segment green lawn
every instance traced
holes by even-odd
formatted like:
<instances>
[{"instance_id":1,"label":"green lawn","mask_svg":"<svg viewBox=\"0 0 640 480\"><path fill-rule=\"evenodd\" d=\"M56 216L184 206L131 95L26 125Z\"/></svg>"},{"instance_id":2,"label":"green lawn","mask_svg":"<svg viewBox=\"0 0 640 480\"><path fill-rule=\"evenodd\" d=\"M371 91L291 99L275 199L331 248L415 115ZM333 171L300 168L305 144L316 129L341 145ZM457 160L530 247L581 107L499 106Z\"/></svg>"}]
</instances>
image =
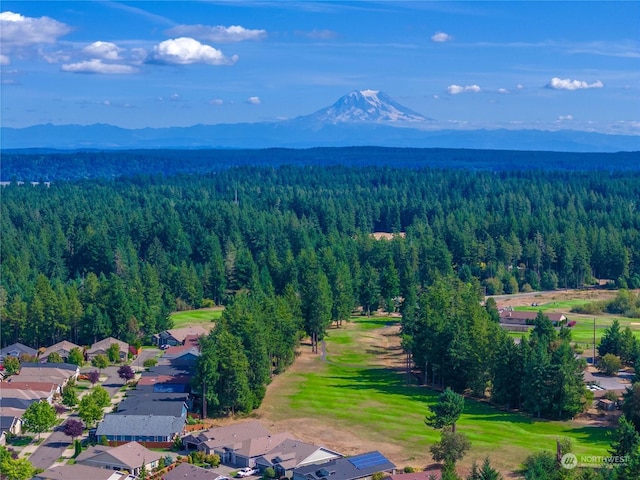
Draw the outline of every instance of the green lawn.
<instances>
[{"instance_id":1,"label":"green lawn","mask_svg":"<svg viewBox=\"0 0 640 480\"><path fill-rule=\"evenodd\" d=\"M171 314L171 318L174 324L174 328L179 328L197 325L208 324L220 318L222 314L223 306L218 308L210 309L203 309L175 312Z\"/></svg>"},{"instance_id":2,"label":"green lawn","mask_svg":"<svg viewBox=\"0 0 640 480\"><path fill-rule=\"evenodd\" d=\"M382 348L367 340L367 335L372 333L372 319L363 318L356 321L357 328L330 330L327 340L327 360L314 359L313 368L297 372L286 372L287 383L275 393L274 420L294 417L321 421L369 439L380 438L389 443L402 446L407 464L417 466L422 462L428 462L428 447L439 439L439 432L425 426L424 422L427 406L435 402L439 393L424 387L405 385L405 374L378 366L375 361ZM501 411L483 402L467 399L464 413L459 422L459 430L467 434L472 443L472 451L462 464L469 464L474 457L480 461L487 455L492 456L492 462L503 469L516 470L522 461L532 452L544 449L554 451L556 438L567 437L573 438L576 454L607 455L607 429L585 426L571 422L535 420L523 415Z\"/></svg>"}]
</instances>

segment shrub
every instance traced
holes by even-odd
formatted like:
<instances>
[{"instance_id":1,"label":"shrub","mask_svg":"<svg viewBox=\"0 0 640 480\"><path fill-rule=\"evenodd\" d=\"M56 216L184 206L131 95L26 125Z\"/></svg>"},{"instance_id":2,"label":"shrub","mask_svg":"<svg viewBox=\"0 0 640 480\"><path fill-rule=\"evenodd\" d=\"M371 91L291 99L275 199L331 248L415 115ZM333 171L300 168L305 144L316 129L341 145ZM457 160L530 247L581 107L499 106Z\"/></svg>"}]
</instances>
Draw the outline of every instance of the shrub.
<instances>
[{"instance_id":1,"label":"shrub","mask_svg":"<svg viewBox=\"0 0 640 480\"><path fill-rule=\"evenodd\" d=\"M404 473L415 473L415 468L410 466L405 466L403 470Z\"/></svg>"},{"instance_id":2,"label":"shrub","mask_svg":"<svg viewBox=\"0 0 640 480\"><path fill-rule=\"evenodd\" d=\"M266 479L272 479L276 477L276 473L274 468L273 467L270 467L266 468L263 474L263 478Z\"/></svg>"},{"instance_id":3,"label":"shrub","mask_svg":"<svg viewBox=\"0 0 640 480\"><path fill-rule=\"evenodd\" d=\"M622 367L622 362L620 358L614 354L608 353L602 357L599 361L597 365L598 370L605 374L610 376L616 374Z\"/></svg>"},{"instance_id":4,"label":"shrub","mask_svg":"<svg viewBox=\"0 0 640 480\"><path fill-rule=\"evenodd\" d=\"M216 454L209 454L204 457L204 462L212 466L212 467L216 467L220 465L221 461L220 456ZM275 470L274 472L274 477L275 475Z\"/></svg>"},{"instance_id":5,"label":"shrub","mask_svg":"<svg viewBox=\"0 0 640 480\"><path fill-rule=\"evenodd\" d=\"M145 368L149 368L157 365L158 361L156 358L148 358L150 359L146 359L143 363L143 365Z\"/></svg>"}]
</instances>

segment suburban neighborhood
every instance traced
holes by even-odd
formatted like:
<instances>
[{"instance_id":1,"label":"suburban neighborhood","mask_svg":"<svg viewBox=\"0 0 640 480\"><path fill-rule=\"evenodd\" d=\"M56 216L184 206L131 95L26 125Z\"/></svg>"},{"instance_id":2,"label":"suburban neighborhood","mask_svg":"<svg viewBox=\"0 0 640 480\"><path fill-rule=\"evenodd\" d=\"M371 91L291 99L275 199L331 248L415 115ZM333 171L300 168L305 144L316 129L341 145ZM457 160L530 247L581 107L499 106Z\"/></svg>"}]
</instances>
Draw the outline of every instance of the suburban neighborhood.
<instances>
[{"instance_id":1,"label":"suburban neighborhood","mask_svg":"<svg viewBox=\"0 0 640 480\"><path fill-rule=\"evenodd\" d=\"M71 458L64 454L52 461L34 465L41 471L32 478L39 480L112 480L155 479L228 480L231 476L244 477L264 476L304 480L369 480L373 474L394 474L397 467L378 451L348 457L321 445L307 443L286 432L271 432L256 420L241 420L228 425L212 426L194 412L194 399L190 392L190 384L199 352L199 338L208 331L200 326L165 331L153 337L154 347L137 350L113 337L103 339L86 348L64 341L38 351L17 342L0 350L3 366L3 380L0 384L0 407L1 445L11 446L26 434L23 417L31 405L44 403L53 407L58 417L53 433L43 432L43 438L66 430L65 425L82 417L82 406L76 414L63 403L66 389L78 388L78 404L82 405L83 398L91 396L88 378L93 367L67 363L75 350L82 353L82 364L105 366L95 359L100 356L107 357L112 348L111 364L125 370L134 364L133 377L122 375L124 382L110 397L108 405L104 406L95 425L84 424L83 432L75 433L81 440L67 441L65 448L75 448ZM39 449L47 448L47 440L22 447L21 455L34 460ZM96 385L108 386L109 377L99 372ZM19 360L19 368L11 370L12 358ZM147 356L141 367L138 356Z\"/></svg>"}]
</instances>

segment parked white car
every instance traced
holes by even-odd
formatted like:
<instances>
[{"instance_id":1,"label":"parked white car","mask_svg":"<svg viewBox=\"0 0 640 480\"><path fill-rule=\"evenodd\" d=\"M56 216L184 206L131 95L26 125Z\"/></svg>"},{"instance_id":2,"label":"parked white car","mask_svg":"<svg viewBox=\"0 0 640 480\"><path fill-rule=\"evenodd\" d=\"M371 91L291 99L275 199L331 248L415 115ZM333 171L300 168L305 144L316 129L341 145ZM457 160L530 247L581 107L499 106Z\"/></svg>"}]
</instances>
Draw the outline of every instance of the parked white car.
<instances>
[{"instance_id":1,"label":"parked white car","mask_svg":"<svg viewBox=\"0 0 640 480\"><path fill-rule=\"evenodd\" d=\"M244 467L238 471L236 476L242 478L248 477L249 476L258 474L258 470L250 467Z\"/></svg>"}]
</instances>

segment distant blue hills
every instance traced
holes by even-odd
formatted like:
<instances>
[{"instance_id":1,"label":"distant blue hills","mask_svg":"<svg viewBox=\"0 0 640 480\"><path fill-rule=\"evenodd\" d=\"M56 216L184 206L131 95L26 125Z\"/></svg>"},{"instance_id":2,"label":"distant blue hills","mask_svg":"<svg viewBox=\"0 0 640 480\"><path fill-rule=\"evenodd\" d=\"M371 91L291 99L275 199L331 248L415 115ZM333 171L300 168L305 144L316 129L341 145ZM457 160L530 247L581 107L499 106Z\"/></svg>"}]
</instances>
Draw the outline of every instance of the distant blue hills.
<instances>
[{"instance_id":1,"label":"distant blue hills","mask_svg":"<svg viewBox=\"0 0 640 480\"><path fill-rule=\"evenodd\" d=\"M278 122L201 125L182 127L127 129L105 124L81 125L56 125L48 124L19 128L4 127L0 129L2 150L36 148L76 150L93 149L136 149L169 148L193 149L210 148L295 148L363 146L545 151L594 152L640 151L640 136L615 135L569 130L554 131L532 130L483 129L475 130L435 130L435 121L400 105L381 92L366 90L352 92L342 97L333 105L309 115Z\"/></svg>"}]
</instances>

